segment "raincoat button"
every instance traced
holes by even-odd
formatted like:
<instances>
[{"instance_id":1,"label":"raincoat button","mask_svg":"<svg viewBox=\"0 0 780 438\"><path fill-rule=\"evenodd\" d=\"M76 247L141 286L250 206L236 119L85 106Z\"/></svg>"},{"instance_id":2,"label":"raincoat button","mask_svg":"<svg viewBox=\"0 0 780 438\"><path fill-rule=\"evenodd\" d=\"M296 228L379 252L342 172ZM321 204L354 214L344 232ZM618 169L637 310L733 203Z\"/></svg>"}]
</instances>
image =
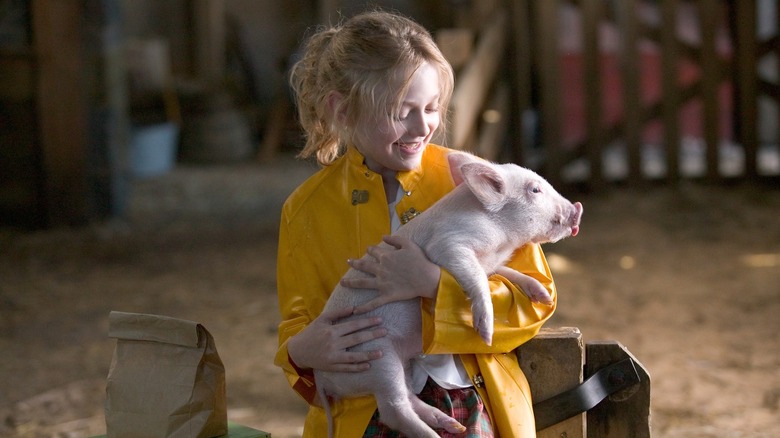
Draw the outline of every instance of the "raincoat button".
<instances>
[{"instance_id":1,"label":"raincoat button","mask_svg":"<svg viewBox=\"0 0 780 438\"><path fill-rule=\"evenodd\" d=\"M473 378L473 380L475 387L480 388L483 386L484 386L484 380L481 374L476 374Z\"/></svg>"}]
</instances>

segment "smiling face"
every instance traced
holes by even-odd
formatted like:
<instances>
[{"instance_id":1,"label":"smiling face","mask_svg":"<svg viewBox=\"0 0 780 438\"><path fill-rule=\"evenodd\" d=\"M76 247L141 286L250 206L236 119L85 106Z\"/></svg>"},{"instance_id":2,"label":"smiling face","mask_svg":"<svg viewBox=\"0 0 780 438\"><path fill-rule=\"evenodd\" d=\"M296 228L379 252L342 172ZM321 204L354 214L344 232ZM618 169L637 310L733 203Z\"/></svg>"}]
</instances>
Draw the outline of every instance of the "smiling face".
<instances>
[{"instance_id":1,"label":"smiling face","mask_svg":"<svg viewBox=\"0 0 780 438\"><path fill-rule=\"evenodd\" d=\"M372 122L364 120L356 129L354 139L355 146L365 158L366 165L372 170L384 176L394 175L399 171L413 170L420 165L423 152L433 136L441 121L439 74L435 67L426 62L417 69L410 79L407 91L396 113Z\"/></svg>"}]
</instances>

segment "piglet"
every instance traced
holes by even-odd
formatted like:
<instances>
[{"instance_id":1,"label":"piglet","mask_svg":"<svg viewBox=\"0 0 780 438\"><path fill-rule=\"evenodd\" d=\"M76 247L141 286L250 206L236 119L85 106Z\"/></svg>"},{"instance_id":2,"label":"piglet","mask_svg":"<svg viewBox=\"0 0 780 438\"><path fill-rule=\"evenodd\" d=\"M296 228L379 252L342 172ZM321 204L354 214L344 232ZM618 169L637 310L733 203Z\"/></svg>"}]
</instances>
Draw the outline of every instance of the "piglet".
<instances>
[{"instance_id":1,"label":"piglet","mask_svg":"<svg viewBox=\"0 0 780 438\"><path fill-rule=\"evenodd\" d=\"M447 156L456 188L409 223L399 228L396 234L406 236L420 246L430 260L450 272L462 287L472 303L473 326L487 344L491 344L493 333L493 312L488 281L489 274L498 273L519 286L532 301L552 304L552 298L544 287L536 280L504 265L516 249L528 243L554 242L578 233L583 209L579 201L573 204L564 198L547 182L534 172L513 164L494 164L466 153L454 152ZM386 304L368 313L350 318L380 315L388 332L387 336L354 347L355 351L382 350L384 356L373 361L370 369L360 373L314 371L318 394L326 410L330 437L333 427L328 397L337 398L373 394L376 399L381 420L389 427L408 436L421 437L437 437L436 429L444 429L451 433L462 433L466 428L451 417L421 401L409 388L410 360L422 353L420 301L416 299ZM350 289L340 285L335 288L324 310L359 306L376 297L378 292L374 290ZM351 268L344 278L368 275Z\"/></svg>"}]
</instances>

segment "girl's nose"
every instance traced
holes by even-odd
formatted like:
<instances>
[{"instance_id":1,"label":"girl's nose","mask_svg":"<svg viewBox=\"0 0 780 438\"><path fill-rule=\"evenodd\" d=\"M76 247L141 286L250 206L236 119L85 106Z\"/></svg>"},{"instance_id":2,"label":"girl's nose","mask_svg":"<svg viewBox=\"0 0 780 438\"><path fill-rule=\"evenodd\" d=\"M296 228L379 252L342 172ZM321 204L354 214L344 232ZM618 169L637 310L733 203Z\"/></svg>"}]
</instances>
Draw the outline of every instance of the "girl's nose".
<instances>
[{"instance_id":1,"label":"girl's nose","mask_svg":"<svg viewBox=\"0 0 780 438\"><path fill-rule=\"evenodd\" d=\"M422 112L410 118L406 127L408 133L415 136L421 137L425 137L430 133L430 128L426 118L426 114Z\"/></svg>"}]
</instances>

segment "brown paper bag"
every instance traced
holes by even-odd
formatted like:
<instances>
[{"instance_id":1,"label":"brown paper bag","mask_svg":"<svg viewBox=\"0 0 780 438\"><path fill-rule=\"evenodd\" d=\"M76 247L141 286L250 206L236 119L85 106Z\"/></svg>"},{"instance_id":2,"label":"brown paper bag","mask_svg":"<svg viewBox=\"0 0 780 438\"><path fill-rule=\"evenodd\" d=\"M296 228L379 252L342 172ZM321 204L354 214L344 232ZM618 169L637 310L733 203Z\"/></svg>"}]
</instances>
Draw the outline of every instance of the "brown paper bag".
<instances>
[{"instance_id":1,"label":"brown paper bag","mask_svg":"<svg viewBox=\"0 0 780 438\"><path fill-rule=\"evenodd\" d=\"M108 438L134 437L213 437L227 434L226 391L224 366L217 352L213 338L203 326L194 322L162 316L119 312L112 311L109 316L109 337L116 338L117 342L107 379L105 413Z\"/></svg>"}]
</instances>

